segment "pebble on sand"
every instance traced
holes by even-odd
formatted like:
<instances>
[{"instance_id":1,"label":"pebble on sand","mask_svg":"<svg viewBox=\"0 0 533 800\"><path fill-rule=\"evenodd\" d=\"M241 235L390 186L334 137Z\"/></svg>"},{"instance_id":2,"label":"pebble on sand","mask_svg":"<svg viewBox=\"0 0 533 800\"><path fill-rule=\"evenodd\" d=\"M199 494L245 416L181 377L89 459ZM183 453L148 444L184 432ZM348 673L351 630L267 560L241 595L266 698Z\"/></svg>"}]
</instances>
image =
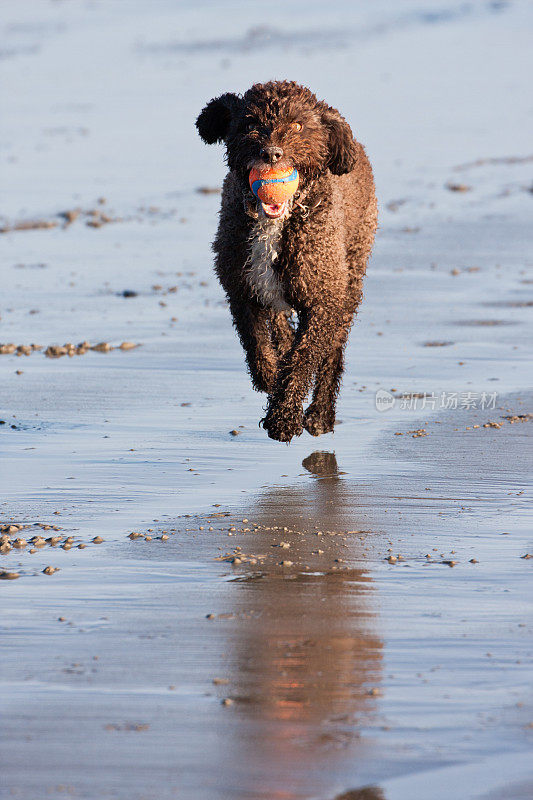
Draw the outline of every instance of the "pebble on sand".
<instances>
[{"instance_id":1,"label":"pebble on sand","mask_svg":"<svg viewBox=\"0 0 533 800\"><path fill-rule=\"evenodd\" d=\"M18 548L16 549L21 549L27 546L27 542L24 538L18 538L13 541L13 547Z\"/></svg>"},{"instance_id":2,"label":"pebble on sand","mask_svg":"<svg viewBox=\"0 0 533 800\"><path fill-rule=\"evenodd\" d=\"M472 187L466 184L452 182L448 182L445 187L450 191L462 193L466 192L471 191Z\"/></svg>"},{"instance_id":3,"label":"pebble on sand","mask_svg":"<svg viewBox=\"0 0 533 800\"><path fill-rule=\"evenodd\" d=\"M46 540L42 537L39 535L35 535L30 541L33 546L36 547L41 548L39 547L44 547L46 543Z\"/></svg>"}]
</instances>

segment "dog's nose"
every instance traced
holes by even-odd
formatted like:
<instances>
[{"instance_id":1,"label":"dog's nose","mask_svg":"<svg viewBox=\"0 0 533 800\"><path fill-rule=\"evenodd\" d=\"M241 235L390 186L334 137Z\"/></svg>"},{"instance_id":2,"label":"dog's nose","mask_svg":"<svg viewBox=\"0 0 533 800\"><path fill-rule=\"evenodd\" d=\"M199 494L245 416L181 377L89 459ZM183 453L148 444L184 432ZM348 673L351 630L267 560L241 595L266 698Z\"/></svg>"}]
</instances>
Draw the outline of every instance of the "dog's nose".
<instances>
[{"instance_id":1,"label":"dog's nose","mask_svg":"<svg viewBox=\"0 0 533 800\"><path fill-rule=\"evenodd\" d=\"M273 164L280 160L283 155L283 151L281 147L273 146L267 146L262 148L260 154L263 159L264 160Z\"/></svg>"}]
</instances>

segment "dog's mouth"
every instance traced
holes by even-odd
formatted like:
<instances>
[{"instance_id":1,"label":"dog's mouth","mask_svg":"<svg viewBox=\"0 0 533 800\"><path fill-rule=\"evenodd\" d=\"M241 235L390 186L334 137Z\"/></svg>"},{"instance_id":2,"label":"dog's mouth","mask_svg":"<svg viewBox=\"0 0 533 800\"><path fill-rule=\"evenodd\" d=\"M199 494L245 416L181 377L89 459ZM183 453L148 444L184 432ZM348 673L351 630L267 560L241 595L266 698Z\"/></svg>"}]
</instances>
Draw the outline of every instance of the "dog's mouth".
<instances>
[{"instance_id":1,"label":"dog's mouth","mask_svg":"<svg viewBox=\"0 0 533 800\"><path fill-rule=\"evenodd\" d=\"M286 200L281 203L273 204L268 204L261 202L260 205L264 214L270 218L279 218L283 216L288 212L289 204L288 200Z\"/></svg>"}]
</instances>

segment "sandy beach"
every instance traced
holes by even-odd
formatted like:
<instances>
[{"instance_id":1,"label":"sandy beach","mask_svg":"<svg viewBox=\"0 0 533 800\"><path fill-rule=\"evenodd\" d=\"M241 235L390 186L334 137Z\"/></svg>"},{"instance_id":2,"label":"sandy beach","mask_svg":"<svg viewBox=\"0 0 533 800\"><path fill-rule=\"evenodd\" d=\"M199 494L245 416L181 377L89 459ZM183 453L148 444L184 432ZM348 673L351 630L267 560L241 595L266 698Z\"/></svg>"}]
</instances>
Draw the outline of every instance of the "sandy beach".
<instances>
[{"instance_id":1,"label":"sandy beach","mask_svg":"<svg viewBox=\"0 0 533 800\"><path fill-rule=\"evenodd\" d=\"M533 796L531 418L533 156L530 91L532 10L520 2L333 3L227 2L5 0L2 13L0 167L1 302L0 307L0 588L2 598L0 797L34 800L445 800L525 800ZM222 148L206 148L195 133L194 119L206 101L224 91L242 92L255 81L286 77L301 82L342 110L372 160L379 200L380 224L361 308L350 338L336 433L279 444L258 427L266 399L253 391L221 288L213 275L211 250L224 171Z\"/></svg>"}]
</instances>

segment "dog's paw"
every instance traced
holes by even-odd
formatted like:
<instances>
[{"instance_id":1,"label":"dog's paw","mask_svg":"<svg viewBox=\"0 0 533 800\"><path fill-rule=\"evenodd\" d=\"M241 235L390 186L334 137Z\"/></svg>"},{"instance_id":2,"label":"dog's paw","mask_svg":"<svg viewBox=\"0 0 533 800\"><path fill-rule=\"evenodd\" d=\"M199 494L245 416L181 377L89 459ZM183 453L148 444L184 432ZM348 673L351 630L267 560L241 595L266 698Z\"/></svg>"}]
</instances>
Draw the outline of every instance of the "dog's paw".
<instances>
[{"instance_id":1,"label":"dog's paw","mask_svg":"<svg viewBox=\"0 0 533 800\"><path fill-rule=\"evenodd\" d=\"M334 431L335 415L334 409L320 409L312 403L305 412L304 419L304 428L313 436L318 436Z\"/></svg>"},{"instance_id":2,"label":"dog's paw","mask_svg":"<svg viewBox=\"0 0 533 800\"><path fill-rule=\"evenodd\" d=\"M303 412L301 407L297 408L289 408L285 406L274 406L269 409L266 415L261 422L269 437L280 442L290 442L293 437L302 435L303 429Z\"/></svg>"}]
</instances>

